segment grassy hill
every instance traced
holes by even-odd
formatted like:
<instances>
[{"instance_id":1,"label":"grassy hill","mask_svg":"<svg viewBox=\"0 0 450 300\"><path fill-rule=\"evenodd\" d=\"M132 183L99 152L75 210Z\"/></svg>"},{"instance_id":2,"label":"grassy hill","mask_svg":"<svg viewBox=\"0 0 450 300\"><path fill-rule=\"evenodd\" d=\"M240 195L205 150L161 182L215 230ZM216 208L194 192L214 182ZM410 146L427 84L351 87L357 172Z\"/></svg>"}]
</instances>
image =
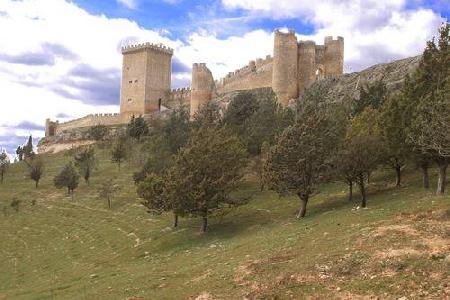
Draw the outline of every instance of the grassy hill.
<instances>
[{"instance_id":1,"label":"grassy hill","mask_svg":"<svg viewBox=\"0 0 450 300\"><path fill-rule=\"evenodd\" d=\"M172 229L172 215L152 216L139 203L131 177L134 168L124 165L121 172L110 162L107 150L99 150L101 158L99 168L93 175L90 186L81 182L73 200L62 190L54 189L52 179L69 158L61 153L45 157L46 171L39 188L35 190L33 182L26 177L26 168L22 163L11 165L0 191L0 299L244 299L316 299L331 298L350 299L371 297L392 298L396 297L442 299L450 296L450 196L435 196L433 192L421 189L419 172L410 170L405 173L404 187L393 188L390 172L384 171L377 174L369 187L368 209L356 209L347 199L345 186L338 183L324 185L311 200L305 220L294 220L297 204L294 198L280 198L272 192L259 192L256 183L248 179L234 197L252 197L249 204L211 217L209 231L203 235L199 234L200 219L181 219L179 229ZM100 183L116 175L122 191L113 199L113 207L109 211L106 201L96 198ZM18 213L9 205L14 196L21 201Z\"/></svg>"}]
</instances>

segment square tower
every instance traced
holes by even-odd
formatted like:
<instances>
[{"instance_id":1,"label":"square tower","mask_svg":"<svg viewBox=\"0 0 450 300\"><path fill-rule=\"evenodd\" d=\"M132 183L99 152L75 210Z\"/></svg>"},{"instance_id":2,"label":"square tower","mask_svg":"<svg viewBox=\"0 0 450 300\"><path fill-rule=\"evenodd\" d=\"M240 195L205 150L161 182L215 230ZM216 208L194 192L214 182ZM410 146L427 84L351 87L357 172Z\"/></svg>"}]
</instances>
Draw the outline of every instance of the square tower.
<instances>
[{"instance_id":1,"label":"square tower","mask_svg":"<svg viewBox=\"0 0 450 300\"><path fill-rule=\"evenodd\" d=\"M147 43L145 44L133 45L122 48L123 59L122 74L120 109L120 114L125 121L133 115L137 116L158 110L162 101L167 97L171 86L171 62L173 50L164 46Z\"/></svg>"}]
</instances>

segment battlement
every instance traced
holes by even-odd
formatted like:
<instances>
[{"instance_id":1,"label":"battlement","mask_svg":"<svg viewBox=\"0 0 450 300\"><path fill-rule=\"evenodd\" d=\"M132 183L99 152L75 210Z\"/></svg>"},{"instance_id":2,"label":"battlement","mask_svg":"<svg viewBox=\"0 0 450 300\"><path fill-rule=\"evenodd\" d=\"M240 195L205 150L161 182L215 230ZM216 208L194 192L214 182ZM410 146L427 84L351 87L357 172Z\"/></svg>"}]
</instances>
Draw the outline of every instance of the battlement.
<instances>
[{"instance_id":1,"label":"battlement","mask_svg":"<svg viewBox=\"0 0 450 300\"><path fill-rule=\"evenodd\" d=\"M338 42L342 43L344 42L344 38L340 36L338 36L335 38L332 36L326 36L324 39L325 45L329 43L334 43Z\"/></svg>"},{"instance_id":2,"label":"battlement","mask_svg":"<svg viewBox=\"0 0 450 300\"><path fill-rule=\"evenodd\" d=\"M191 91L191 88L189 87L185 87L187 88L179 88L173 89L169 92L172 93L187 93Z\"/></svg>"},{"instance_id":3,"label":"battlement","mask_svg":"<svg viewBox=\"0 0 450 300\"><path fill-rule=\"evenodd\" d=\"M283 29L277 29L273 32L277 35L295 35L295 30L293 29L287 29L287 32L283 31Z\"/></svg>"},{"instance_id":4,"label":"battlement","mask_svg":"<svg viewBox=\"0 0 450 300\"><path fill-rule=\"evenodd\" d=\"M147 50L147 49L164 53L169 55L173 55L173 49L165 46L161 44L155 44L147 42L148 43L137 44L125 46L121 48L122 54L124 54L136 52L143 50Z\"/></svg>"},{"instance_id":5,"label":"battlement","mask_svg":"<svg viewBox=\"0 0 450 300\"><path fill-rule=\"evenodd\" d=\"M302 40L298 42L298 46L301 47L309 47L314 46L312 47L316 46L316 45L315 41L310 40L306 40L302 41Z\"/></svg>"}]
</instances>

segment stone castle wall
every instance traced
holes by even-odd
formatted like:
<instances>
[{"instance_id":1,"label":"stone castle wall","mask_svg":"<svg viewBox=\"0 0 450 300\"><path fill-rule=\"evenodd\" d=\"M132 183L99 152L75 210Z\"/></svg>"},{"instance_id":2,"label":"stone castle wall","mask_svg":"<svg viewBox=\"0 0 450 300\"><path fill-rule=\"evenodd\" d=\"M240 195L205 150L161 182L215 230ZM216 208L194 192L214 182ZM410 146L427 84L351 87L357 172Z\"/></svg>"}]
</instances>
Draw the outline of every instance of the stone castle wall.
<instances>
[{"instance_id":1,"label":"stone castle wall","mask_svg":"<svg viewBox=\"0 0 450 300\"><path fill-rule=\"evenodd\" d=\"M113 113L107 113L103 114L91 114L84 117L72 120L67 122L61 123L57 123L54 134L57 135L62 133L62 132L76 128L89 127L97 125L107 125L105 126L115 125L123 123L123 119L119 113L111 114Z\"/></svg>"},{"instance_id":2,"label":"stone castle wall","mask_svg":"<svg viewBox=\"0 0 450 300\"><path fill-rule=\"evenodd\" d=\"M233 91L255 89L259 88L270 87L272 83L272 66L273 58L269 55L264 59L259 58L255 61L250 61L248 65L242 68L230 73L225 77L215 82L216 92L220 94L228 93Z\"/></svg>"},{"instance_id":3,"label":"stone castle wall","mask_svg":"<svg viewBox=\"0 0 450 300\"><path fill-rule=\"evenodd\" d=\"M190 105L191 93L191 89L189 88L181 88L177 89L174 89L169 92L167 97L165 101L163 101L163 105L170 109L172 109L180 107L187 107L187 109Z\"/></svg>"}]
</instances>

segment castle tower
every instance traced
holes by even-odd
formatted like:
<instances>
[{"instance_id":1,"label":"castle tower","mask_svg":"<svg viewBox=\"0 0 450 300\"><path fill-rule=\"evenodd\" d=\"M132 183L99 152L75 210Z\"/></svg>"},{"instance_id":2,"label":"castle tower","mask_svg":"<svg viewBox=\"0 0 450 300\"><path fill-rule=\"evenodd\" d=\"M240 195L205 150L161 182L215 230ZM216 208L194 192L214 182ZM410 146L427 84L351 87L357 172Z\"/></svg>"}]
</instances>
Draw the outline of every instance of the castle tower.
<instances>
[{"instance_id":1,"label":"castle tower","mask_svg":"<svg viewBox=\"0 0 450 300\"><path fill-rule=\"evenodd\" d=\"M289 100L298 97L298 52L297 39L294 31L290 29L287 34L276 29L274 36L273 72L272 75L272 88L278 98L278 102L285 106L287 105Z\"/></svg>"},{"instance_id":2,"label":"castle tower","mask_svg":"<svg viewBox=\"0 0 450 300\"><path fill-rule=\"evenodd\" d=\"M213 93L215 84L211 71L207 67L205 63L194 63L192 70L192 85L190 107L190 115L192 118L201 106L207 104L212 98Z\"/></svg>"},{"instance_id":3,"label":"castle tower","mask_svg":"<svg viewBox=\"0 0 450 300\"><path fill-rule=\"evenodd\" d=\"M343 74L344 50L344 41L343 37L337 37L337 39L333 39L333 37L329 36L325 37L324 46L325 46L324 55L324 61L325 77L331 77L338 76Z\"/></svg>"},{"instance_id":4,"label":"castle tower","mask_svg":"<svg viewBox=\"0 0 450 300\"><path fill-rule=\"evenodd\" d=\"M120 113L123 119L127 120L133 115L143 115L150 112L157 111L162 100L166 98L171 85L171 59L173 54L173 50L164 46L147 43L122 48L123 59L121 92Z\"/></svg>"},{"instance_id":5,"label":"castle tower","mask_svg":"<svg viewBox=\"0 0 450 300\"><path fill-rule=\"evenodd\" d=\"M316 79L316 46L314 41L300 41L298 45L298 87L299 95L303 94L303 93Z\"/></svg>"}]
</instances>

